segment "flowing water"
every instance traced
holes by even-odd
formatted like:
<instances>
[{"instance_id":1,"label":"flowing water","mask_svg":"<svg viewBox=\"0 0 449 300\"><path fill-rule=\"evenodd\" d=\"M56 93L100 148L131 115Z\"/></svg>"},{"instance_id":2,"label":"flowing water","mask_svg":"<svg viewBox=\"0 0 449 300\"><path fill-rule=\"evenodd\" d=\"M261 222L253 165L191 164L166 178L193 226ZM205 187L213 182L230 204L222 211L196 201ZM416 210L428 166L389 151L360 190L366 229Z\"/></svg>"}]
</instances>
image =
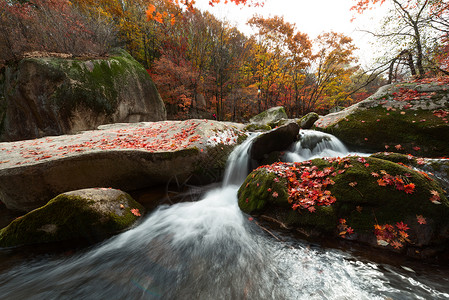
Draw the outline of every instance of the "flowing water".
<instances>
[{"instance_id":1,"label":"flowing water","mask_svg":"<svg viewBox=\"0 0 449 300\"><path fill-rule=\"evenodd\" d=\"M295 162L308 160L323 157L332 157L345 156L351 154L356 154L361 155L358 153L351 153L342 142L332 135L325 133L312 130L301 130L299 139L284 156L284 160L290 162Z\"/></svg>"},{"instance_id":2,"label":"flowing water","mask_svg":"<svg viewBox=\"0 0 449 300\"><path fill-rule=\"evenodd\" d=\"M244 180L248 171L249 159L248 154L251 144L249 140L234 150L229 160L223 186L207 192L199 201L160 207L134 228L110 239L95 247L69 257L51 255L34 259L5 270L0 275L0 299L7 299L391 299L449 299L449 282L446 274L439 272L422 274L418 271L379 264L358 258L349 253L333 249L328 249L286 237L283 243L264 232L252 219L242 214L237 204L238 185ZM342 144L333 138L325 135L325 145L318 150L307 148L296 145L296 155L317 155L321 152L347 152ZM307 132L306 136L313 137L313 132ZM323 140L320 132L315 134Z\"/></svg>"}]
</instances>

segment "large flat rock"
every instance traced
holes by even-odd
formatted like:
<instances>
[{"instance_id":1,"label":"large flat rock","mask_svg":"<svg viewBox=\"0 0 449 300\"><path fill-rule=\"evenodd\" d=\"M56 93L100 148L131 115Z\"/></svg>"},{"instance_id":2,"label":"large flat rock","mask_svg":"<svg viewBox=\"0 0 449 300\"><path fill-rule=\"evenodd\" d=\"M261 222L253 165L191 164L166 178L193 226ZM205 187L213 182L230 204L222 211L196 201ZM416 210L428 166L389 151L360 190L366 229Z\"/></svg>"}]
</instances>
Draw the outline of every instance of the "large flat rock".
<instances>
[{"instance_id":1,"label":"large flat rock","mask_svg":"<svg viewBox=\"0 0 449 300\"><path fill-rule=\"evenodd\" d=\"M444 78L426 79L389 85L382 87L372 96L339 112L326 115L314 123L315 128L334 135L351 148L361 151L374 152L387 150L403 153L410 153L417 156L442 157L449 155L449 121L447 117L449 113L449 76Z\"/></svg>"},{"instance_id":2,"label":"large flat rock","mask_svg":"<svg viewBox=\"0 0 449 300\"><path fill-rule=\"evenodd\" d=\"M97 187L110 187L128 191L164 184L175 177L179 181L184 181L195 175L203 175L211 171L224 169L227 157L239 140L243 133L238 129L238 125L208 120L189 120L181 121L146 122L133 124L117 124L102 126L97 130L84 132L79 134L48 137L39 139L6 143L0 143L0 200L10 209L28 211L44 205L51 199L61 193L84 188Z\"/></svg>"}]
</instances>

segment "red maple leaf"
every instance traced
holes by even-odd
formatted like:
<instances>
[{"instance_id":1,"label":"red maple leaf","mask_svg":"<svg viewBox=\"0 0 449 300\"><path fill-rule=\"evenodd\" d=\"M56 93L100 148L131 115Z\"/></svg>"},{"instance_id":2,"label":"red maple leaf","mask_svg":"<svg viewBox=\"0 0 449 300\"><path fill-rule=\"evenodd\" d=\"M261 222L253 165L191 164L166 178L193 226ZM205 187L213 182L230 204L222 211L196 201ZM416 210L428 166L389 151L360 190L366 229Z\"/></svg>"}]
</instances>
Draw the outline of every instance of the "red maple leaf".
<instances>
[{"instance_id":1,"label":"red maple leaf","mask_svg":"<svg viewBox=\"0 0 449 300\"><path fill-rule=\"evenodd\" d=\"M417 222L420 224L426 224L427 222L426 223L426 218L421 215L416 215L417 219Z\"/></svg>"},{"instance_id":2,"label":"red maple leaf","mask_svg":"<svg viewBox=\"0 0 449 300\"><path fill-rule=\"evenodd\" d=\"M415 184L411 183L410 184L404 185L404 189L405 193L410 194L412 194L413 193L415 188Z\"/></svg>"},{"instance_id":3,"label":"red maple leaf","mask_svg":"<svg viewBox=\"0 0 449 300\"><path fill-rule=\"evenodd\" d=\"M134 213L134 215L139 217L140 215L141 217L141 214L139 210L140 209L132 209L130 210L133 215Z\"/></svg>"},{"instance_id":4,"label":"red maple leaf","mask_svg":"<svg viewBox=\"0 0 449 300\"><path fill-rule=\"evenodd\" d=\"M379 186L387 186L387 184L383 178L377 180Z\"/></svg>"},{"instance_id":5,"label":"red maple leaf","mask_svg":"<svg viewBox=\"0 0 449 300\"><path fill-rule=\"evenodd\" d=\"M409 229L411 229L406 225L408 224L404 224L401 220L401 222L396 223L396 227L400 230L404 231L404 232Z\"/></svg>"},{"instance_id":6,"label":"red maple leaf","mask_svg":"<svg viewBox=\"0 0 449 300\"><path fill-rule=\"evenodd\" d=\"M403 246L402 243L401 243L398 241L394 240L390 242L390 245L394 247L395 249L399 249Z\"/></svg>"}]
</instances>

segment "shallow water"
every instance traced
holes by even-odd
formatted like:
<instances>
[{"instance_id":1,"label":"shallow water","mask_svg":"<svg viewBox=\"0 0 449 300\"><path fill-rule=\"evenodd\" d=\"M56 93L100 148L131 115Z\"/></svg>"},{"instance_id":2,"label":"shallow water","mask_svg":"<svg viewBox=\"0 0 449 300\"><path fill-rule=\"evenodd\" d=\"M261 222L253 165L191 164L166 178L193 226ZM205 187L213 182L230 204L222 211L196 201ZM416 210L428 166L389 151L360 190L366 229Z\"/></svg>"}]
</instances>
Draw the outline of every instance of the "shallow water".
<instances>
[{"instance_id":1,"label":"shallow water","mask_svg":"<svg viewBox=\"0 0 449 300\"><path fill-rule=\"evenodd\" d=\"M249 142L236 149L235 161L229 164L225 184L221 187L210 190L198 201L162 206L146 217L141 224L92 248L83 250L73 255L48 255L29 260L4 269L0 275L0 299L237 299L449 299L449 276L444 269L433 269L425 267L406 269L368 261L350 253L334 249L328 249L302 241L298 241L276 232L282 241L275 239L253 219L241 213L237 203L237 189L247 173Z\"/></svg>"}]
</instances>

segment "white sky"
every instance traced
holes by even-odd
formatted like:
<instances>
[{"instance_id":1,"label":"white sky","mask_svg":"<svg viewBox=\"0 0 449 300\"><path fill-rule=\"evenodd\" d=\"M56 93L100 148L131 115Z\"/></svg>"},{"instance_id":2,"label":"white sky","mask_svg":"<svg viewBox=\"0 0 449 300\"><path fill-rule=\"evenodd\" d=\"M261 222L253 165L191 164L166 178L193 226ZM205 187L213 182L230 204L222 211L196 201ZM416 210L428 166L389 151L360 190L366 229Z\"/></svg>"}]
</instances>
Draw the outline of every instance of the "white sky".
<instances>
[{"instance_id":1,"label":"white sky","mask_svg":"<svg viewBox=\"0 0 449 300\"><path fill-rule=\"evenodd\" d=\"M360 63L364 64L368 63L375 55L373 48L369 45L369 41L373 38L369 34L362 33L356 30L366 28L371 29L378 24L385 9L380 9L367 12L362 15L357 15L355 22L349 22L354 14L350 9L354 4L355 0L265 0L265 4L263 8L241 7L236 6L233 4L221 4L211 8L208 4L209 0L197 0L197 7L202 10L208 10L214 14L219 20L226 20L235 25L243 32L248 35L255 33L251 29L246 23L255 13L265 17L284 16L285 21L296 24L297 30L308 34L313 39L323 32L333 31L343 33L353 38L355 45L361 49L357 53L360 58Z\"/></svg>"}]
</instances>

